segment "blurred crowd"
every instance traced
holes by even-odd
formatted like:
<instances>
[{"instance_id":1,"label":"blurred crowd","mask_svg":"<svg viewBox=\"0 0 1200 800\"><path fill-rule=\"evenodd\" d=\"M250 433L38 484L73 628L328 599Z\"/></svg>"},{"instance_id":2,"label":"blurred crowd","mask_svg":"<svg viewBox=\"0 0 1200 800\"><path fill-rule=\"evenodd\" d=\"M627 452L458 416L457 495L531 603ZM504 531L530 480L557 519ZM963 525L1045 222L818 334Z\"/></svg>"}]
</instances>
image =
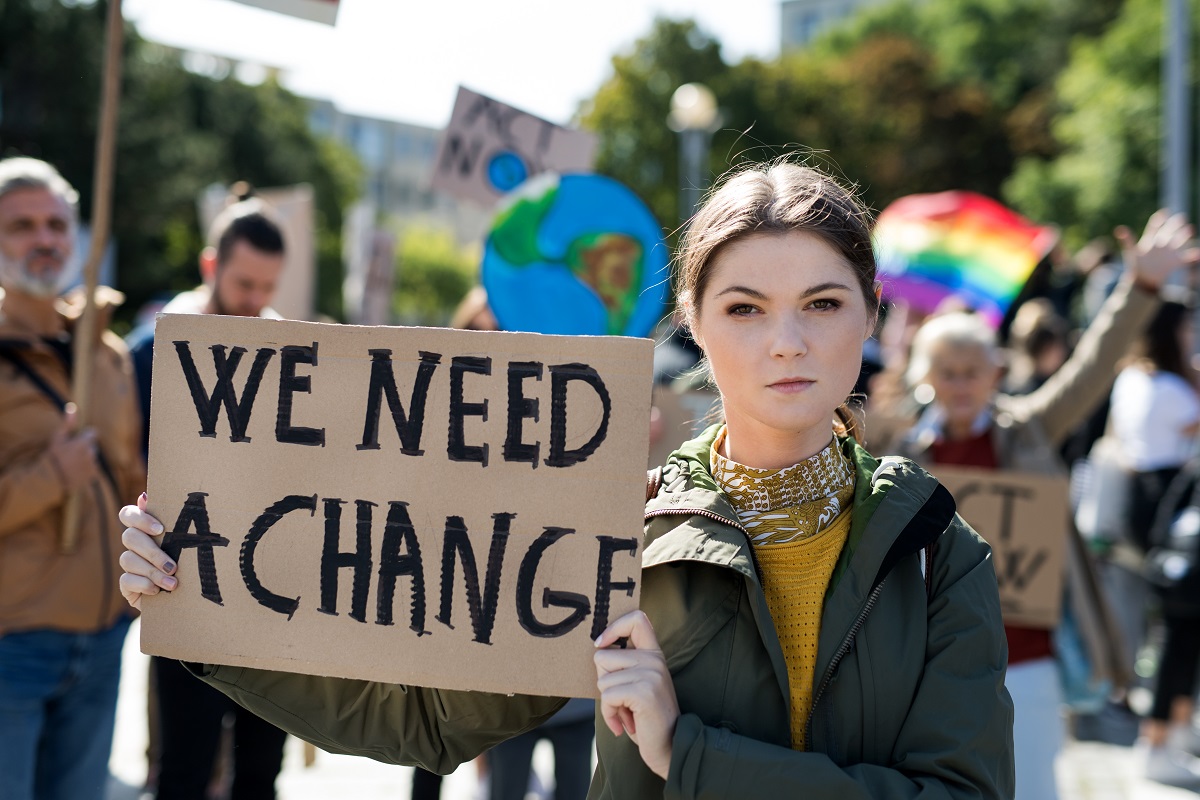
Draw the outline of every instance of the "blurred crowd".
<instances>
[{"instance_id":1,"label":"blurred crowd","mask_svg":"<svg viewBox=\"0 0 1200 800\"><path fill-rule=\"evenodd\" d=\"M1086 736L1102 720L1123 720L1133 729L1147 778L1200 788L1200 735L1192 718L1200 644L1200 459L1200 397L1194 337L1194 273L1176 275L1161 293L1124 270L1123 251L1191 237L1178 220L1159 215L1139 238L1124 228L1071 254L1057 249L1041 263L998 329L957 300L927 315L892 302L867 348L853 411L872 453L904 455L937 473L939 465L1070 477L1073 524L1047 520L1046 534L1068 537L1064 615L1055 627L1008 625L1008 686L1016 707L1018 798L1054 798L1053 763L1067 735ZM154 322L150 319L122 341L105 330L93 343L95 406L81 421L70 388L83 302L62 292L78 223L76 193L48 163L20 158L0 162L0 740L0 798L85 798L102 796L113 724L121 646L131 615L114 588L121 533L115 510L144 491ZM272 798L286 736L187 674L175 661L154 658L147 706L151 733L146 790L159 798ZM170 300L165 312L277 317L270 304L284 271L285 239L271 209L246 192L219 214L197 259L199 286ZM532 748L543 738L555 747L554 787L544 795L566 800L585 797L592 770L593 707L580 699L540 727L493 749L477 765L482 797L520 800L531 787ZM701 352L673 316L657 332L651 463L660 464L672 447L706 424L717 397L703 375ZM450 325L465 330L498 330L481 287L466 295ZM59 531L68 501L83 504L82 529L72 547ZM439 776L418 772L412 797L438 797ZM101 330L120 295L108 289L96 296Z\"/></svg>"}]
</instances>

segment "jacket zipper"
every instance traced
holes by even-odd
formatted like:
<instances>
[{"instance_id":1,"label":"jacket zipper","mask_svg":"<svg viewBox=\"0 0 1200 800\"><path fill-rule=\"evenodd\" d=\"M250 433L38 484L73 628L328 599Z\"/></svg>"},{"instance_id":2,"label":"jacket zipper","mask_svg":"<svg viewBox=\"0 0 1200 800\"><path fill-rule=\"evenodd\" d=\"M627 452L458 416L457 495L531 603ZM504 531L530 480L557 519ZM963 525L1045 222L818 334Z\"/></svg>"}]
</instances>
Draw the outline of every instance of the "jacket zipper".
<instances>
[{"instance_id":1,"label":"jacket zipper","mask_svg":"<svg viewBox=\"0 0 1200 800\"><path fill-rule=\"evenodd\" d=\"M832 680L834 674L842 659L848 654L854 640L864 624L867 617L876 603L886 580L886 576L875 588L868 597L864 606L836 652L827 668L820 684L813 697L805 727L805 745L806 751L811 751L812 745L812 726L818 704Z\"/></svg>"}]
</instances>

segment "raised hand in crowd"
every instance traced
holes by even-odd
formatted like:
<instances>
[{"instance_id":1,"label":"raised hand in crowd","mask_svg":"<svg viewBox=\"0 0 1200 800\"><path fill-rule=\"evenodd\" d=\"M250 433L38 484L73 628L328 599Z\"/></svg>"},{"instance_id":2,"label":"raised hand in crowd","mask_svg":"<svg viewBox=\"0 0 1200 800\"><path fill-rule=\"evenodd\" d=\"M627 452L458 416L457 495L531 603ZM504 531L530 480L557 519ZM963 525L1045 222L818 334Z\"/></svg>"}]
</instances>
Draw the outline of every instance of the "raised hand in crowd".
<instances>
[{"instance_id":1,"label":"raised hand in crowd","mask_svg":"<svg viewBox=\"0 0 1200 800\"><path fill-rule=\"evenodd\" d=\"M1140 239L1135 239L1133 232L1127 226L1120 226L1113 232L1121 246L1124 260L1130 278L1137 284L1148 290L1157 291L1175 271L1188 264L1194 264L1200 261L1200 249L1188 246L1195 233L1184 214L1172 214L1161 208L1150 217Z\"/></svg>"}]
</instances>

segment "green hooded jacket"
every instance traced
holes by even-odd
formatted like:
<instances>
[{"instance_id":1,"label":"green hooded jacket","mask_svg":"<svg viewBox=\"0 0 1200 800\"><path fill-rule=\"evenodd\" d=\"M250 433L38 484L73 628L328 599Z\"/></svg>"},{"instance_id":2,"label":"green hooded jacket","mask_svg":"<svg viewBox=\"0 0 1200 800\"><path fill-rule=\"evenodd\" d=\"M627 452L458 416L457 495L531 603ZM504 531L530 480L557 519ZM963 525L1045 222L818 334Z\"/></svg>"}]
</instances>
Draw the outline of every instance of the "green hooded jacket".
<instances>
[{"instance_id":1,"label":"green hooded jacket","mask_svg":"<svg viewBox=\"0 0 1200 800\"><path fill-rule=\"evenodd\" d=\"M672 454L647 505L641 606L653 624L671 672L680 708L667 782L650 772L627 737L615 738L601 721L597 726L598 766L588 798L884 798L1011 798L1013 793L1012 705L1003 683L1007 652L989 547L954 512L953 499L934 479L909 461L874 459L849 438L841 444L858 469L851 531L826 596L820 631L813 704L805 753L790 749L790 697L786 667L745 533L708 472L708 454L716 426ZM446 773L498 742L539 725L564 703L563 699L431 689L210 665L191 665L202 678L263 718L330 752L357 754Z\"/></svg>"}]
</instances>

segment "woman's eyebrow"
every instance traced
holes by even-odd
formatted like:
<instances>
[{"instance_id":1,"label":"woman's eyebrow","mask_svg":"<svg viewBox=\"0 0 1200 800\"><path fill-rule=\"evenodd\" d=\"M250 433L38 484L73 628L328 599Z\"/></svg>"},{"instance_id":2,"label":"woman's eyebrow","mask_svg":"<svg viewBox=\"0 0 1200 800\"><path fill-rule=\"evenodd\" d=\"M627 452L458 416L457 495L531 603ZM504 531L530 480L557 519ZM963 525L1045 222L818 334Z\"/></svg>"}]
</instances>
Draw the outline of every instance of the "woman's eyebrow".
<instances>
[{"instance_id":1,"label":"woman's eyebrow","mask_svg":"<svg viewBox=\"0 0 1200 800\"><path fill-rule=\"evenodd\" d=\"M830 281L815 285L806 289L800 296L805 297L822 292L832 290L839 290L852 291L851 287L845 284L834 281ZM717 298L730 293L738 293L762 300L768 299L767 295L760 291L752 288L740 285L736 285L725 288L713 297Z\"/></svg>"},{"instance_id":2,"label":"woman's eyebrow","mask_svg":"<svg viewBox=\"0 0 1200 800\"><path fill-rule=\"evenodd\" d=\"M758 299L763 300L767 300L767 295L755 289L739 285L735 285L726 288L717 293L714 297L720 297L726 294L733 293L740 293Z\"/></svg>"}]
</instances>

